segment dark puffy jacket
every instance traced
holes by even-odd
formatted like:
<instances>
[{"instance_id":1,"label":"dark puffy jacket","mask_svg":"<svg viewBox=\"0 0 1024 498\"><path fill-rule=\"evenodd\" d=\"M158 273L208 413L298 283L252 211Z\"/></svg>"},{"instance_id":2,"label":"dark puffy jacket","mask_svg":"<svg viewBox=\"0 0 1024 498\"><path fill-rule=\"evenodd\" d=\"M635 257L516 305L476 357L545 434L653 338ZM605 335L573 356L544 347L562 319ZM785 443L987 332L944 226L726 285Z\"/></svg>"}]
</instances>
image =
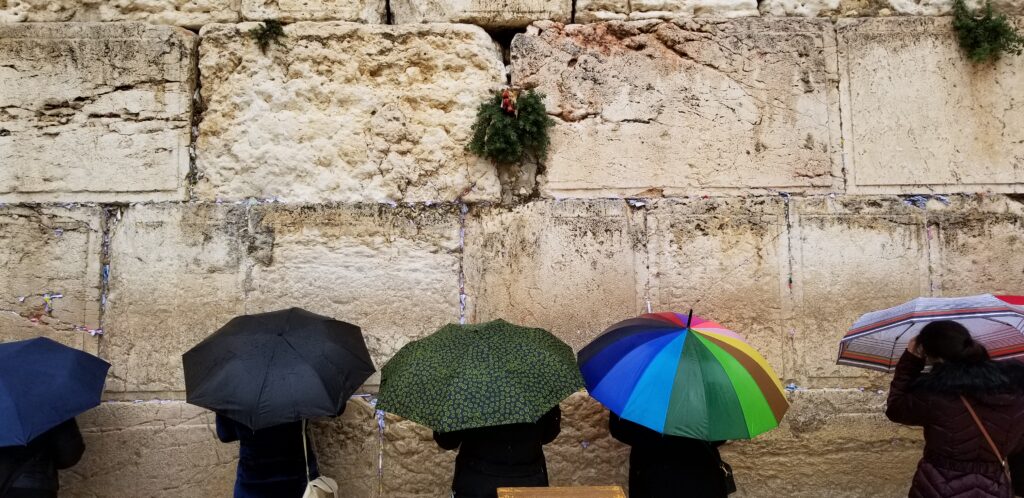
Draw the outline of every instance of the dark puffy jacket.
<instances>
[{"instance_id":1,"label":"dark puffy jacket","mask_svg":"<svg viewBox=\"0 0 1024 498\"><path fill-rule=\"evenodd\" d=\"M435 433L434 438L439 446L448 450L459 449L456 461L452 488L457 498L496 498L498 487L531 487L548 485L546 464L542 446L553 441L560 431L561 412L557 405L535 423L501 425L443 433Z\"/></svg>"},{"instance_id":2,"label":"dark puffy jacket","mask_svg":"<svg viewBox=\"0 0 1024 498\"><path fill-rule=\"evenodd\" d=\"M303 453L302 422L287 423L254 431L246 426L224 416L216 415L216 426L218 438L224 442L240 441L239 458L234 494L234 498L301 498L307 484L306 465ZM307 443L310 479L315 479L318 475L316 459L311 445Z\"/></svg>"},{"instance_id":3,"label":"dark puffy jacket","mask_svg":"<svg viewBox=\"0 0 1024 498\"><path fill-rule=\"evenodd\" d=\"M629 476L629 495L634 498L677 498L681 496L692 498L723 498L727 496L726 478L718 448L725 441L711 442L676 436L667 436L611 413L609 419L610 434L616 439L631 446Z\"/></svg>"},{"instance_id":4,"label":"dark puffy jacket","mask_svg":"<svg viewBox=\"0 0 1024 498\"><path fill-rule=\"evenodd\" d=\"M891 386L886 414L890 420L898 423L923 427L925 440L924 455L918 466L909 494L913 498L969 497L974 498L1006 498L1012 496L1011 488L995 455L960 398L962 393L971 404L1004 457L1024 451L1024 395L1021 390L1024 368L1016 364L988 362L972 366L936 364L931 373L924 374L925 361L909 353L904 353L897 365Z\"/></svg>"},{"instance_id":5,"label":"dark puffy jacket","mask_svg":"<svg viewBox=\"0 0 1024 498\"><path fill-rule=\"evenodd\" d=\"M57 470L71 467L79 461L84 451L84 443L76 422L73 418L51 429L35 438L26 446L0 447L0 495L4 498L57 498L59 487Z\"/></svg>"}]
</instances>

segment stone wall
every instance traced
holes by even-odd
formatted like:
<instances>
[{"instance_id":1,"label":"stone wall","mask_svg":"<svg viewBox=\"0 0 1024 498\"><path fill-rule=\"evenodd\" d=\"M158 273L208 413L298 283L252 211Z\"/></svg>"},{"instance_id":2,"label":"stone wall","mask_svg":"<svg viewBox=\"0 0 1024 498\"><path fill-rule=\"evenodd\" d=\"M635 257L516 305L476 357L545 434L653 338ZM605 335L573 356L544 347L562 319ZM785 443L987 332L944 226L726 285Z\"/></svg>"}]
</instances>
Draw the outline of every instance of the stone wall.
<instances>
[{"instance_id":1,"label":"stone wall","mask_svg":"<svg viewBox=\"0 0 1024 498\"><path fill-rule=\"evenodd\" d=\"M904 495L920 450L920 431L891 424L882 415L888 376L835 365L837 341L858 315L921 295L1024 292L1024 176L1024 60L1012 57L984 66L969 64L958 50L947 16L950 0L633 0L358 0L0 0L0 341L44 335L112 361L104 405L80 417L88 448L84 461L61 475L66 497L229 497L238 447L215 442L210 413L186 404L179 355L235 315L298 306L360 324L378 367L407 342L450 322L498 319L549 328L577 350L615 321L652 309L685 311L692 308L746 335L790 386L791 409L779 430L725 447L745 497L806 496L894 497ZM315 425L322 466L352 498L445 497L454 455L436 448L427 429L387 414L381 427L370 403L380 377L373 376L342 417ZM476 105L488 92L507 82L541 89L554 122L550 155L540 164L498 168L465 152ZM628 449L607 436L607 411L583 393L565 400L562 435L546 449L553 484L626 484ZM263 53L247 34L263 18L286 22L284 38ZM996 6L1013 15L1024 14L1021 0L999 0Z\"/></svg>"}]
</instances>

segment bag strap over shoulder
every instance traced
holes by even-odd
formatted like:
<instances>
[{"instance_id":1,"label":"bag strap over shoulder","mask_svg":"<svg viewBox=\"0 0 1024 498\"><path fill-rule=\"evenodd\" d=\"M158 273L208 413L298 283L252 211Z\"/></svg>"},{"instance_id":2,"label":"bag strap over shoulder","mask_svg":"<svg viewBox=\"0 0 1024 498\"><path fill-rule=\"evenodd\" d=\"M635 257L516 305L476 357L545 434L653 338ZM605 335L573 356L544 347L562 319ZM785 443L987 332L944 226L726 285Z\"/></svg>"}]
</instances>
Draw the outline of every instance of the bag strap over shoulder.
<instances>
[{"instance_id":1,"label":"bag strap over shoulder","mask_svg":"<svg viewBox=\"0 0 1024 498\"><path fill-rule=\"evenodd\" d=\"M308 458L307 440L306 431L306 420L303 418L302 423L303 454L304 458L306 475L308 484L311 480L309 471Z\"/></svg>"},{"instance_id":2,"label":"bag strap over shoulder","mask_svg":"<svg viewBox=\"0 0 1024 498\"><path fill-rule=\"evenodd\" d=\"M988 443L995 456L996 456L1002 466L1003 472L1008 482L1011 482L1011 475L1007 460L1004 458L982 422L975 411L973 407L965 397L961 394L960 398L964 405L967 409L974 421Z\"/></svg>"}]
</instances>

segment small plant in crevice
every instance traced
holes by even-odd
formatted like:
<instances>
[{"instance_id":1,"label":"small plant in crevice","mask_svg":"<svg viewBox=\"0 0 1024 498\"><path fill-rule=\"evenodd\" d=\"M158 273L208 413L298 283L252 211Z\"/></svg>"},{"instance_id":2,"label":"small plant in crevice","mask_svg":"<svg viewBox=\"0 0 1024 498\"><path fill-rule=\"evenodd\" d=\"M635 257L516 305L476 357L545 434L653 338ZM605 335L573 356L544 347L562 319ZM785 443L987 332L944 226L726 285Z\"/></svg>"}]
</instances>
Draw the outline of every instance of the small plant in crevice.
<instances>
[{"instance_id":1,"label":"small plant in crevice","mask_svg":"<svg viewBox=\"0 0 1024 498\"><path fill-rule=\"evenodd\" d=\"M249 30L248 34L254 38L261 51L265 54L271 43L282 44L279 38L286 37L281 23L275 20L265 20L258 26Z\"/></svg>"},{"instance_id":2,"label":"small plant in crevice","mask_svg":"<svg viewBox=\"0 0 1024 498\"><path fill-rule=\"evenodd\" d=\"M522 162L528 155L540 160L545 157L550 143L549 134L553 121L547 114L543 99L543 94L530 90L524 92L515 87L502 90L489 97L479 105L475 122L472 127L473 135L467 147L471 152L499 164L510 164Z\"/></svg>"},{"instance_id":3,"label":"small plant in crevice","mask_svg":"<svg viewBox=\"0 0 1024 498\"><path fill-rule=\"evenodd\" d=\"M954 0L953 9L953 27L957 34L959 43L971 61L979 63L998 60L1003 53L1020 55L1024 46L1024 39L1018 34L1005 15L995 12L990 2L986 1L985 6L977 11L973 11L968 8L963 0Z\"/></svg>"}]
</instances>

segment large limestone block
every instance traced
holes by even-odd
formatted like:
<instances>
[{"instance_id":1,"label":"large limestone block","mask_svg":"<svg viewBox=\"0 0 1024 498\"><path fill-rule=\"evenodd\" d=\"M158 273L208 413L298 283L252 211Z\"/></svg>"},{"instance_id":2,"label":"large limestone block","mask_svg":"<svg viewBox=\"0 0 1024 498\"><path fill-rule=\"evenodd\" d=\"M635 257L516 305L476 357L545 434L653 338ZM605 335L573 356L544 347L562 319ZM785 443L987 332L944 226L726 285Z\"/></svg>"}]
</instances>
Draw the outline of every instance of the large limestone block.
<instances>
[{"instance_id":1,"label":"large limestone block","mask_svg":"<svg viewBox=\"0 0 1024 498\"><path fill-rule=\"evenodd\" d=\"M628 465L629 447L610 437L608 430L608 410L586 393L576 393L564 400L560 406L562 413L561 432L555 440L544 448L551 486L592 485L619 485L625 488L628 483Z\"/></svg>"},{"instance_id":2,"label":"large limestone block","mask_svg":"<svg viewBox=\"0 0 1024 498\"><path fill-rule=\"evenodd\" d=\"M459 212L451 206L389 208L385 206L284 208L270 204L255 211L254 230L259 241L250 251L255 261L246 280L246 311L252 313L296 306L353 323L361 327L375 365L379 368L404 344L460 319L459 291ZM376 384L376 376L367 383Z\"/></svg>"},{"instance_id":3,"label":"large limestone block","mask_svg":"<svg viewBox=\"0 0 1024 498\"><path fill-rule=\"evenodd\" d=\"M801 386L821 387L885 386L891 377L864 369L835 365L839 341L858 317L865 313L894 306L930 293L928 240L923 211L906 205L898 199L852 198L795 200L792 209L792 288L794 304L792 327L788 332L791 337L791 356L787 366L787 375L796 379Z\"/></svg>"},{"instance_id":4,"label":"large limestone block","mask_svg":"<svg viewBox=\"0 0 1024 498\"><path fill-rule=\"evenodd\" d=\"M954 198L949 207L935 206L928 213L932 245L934 271L933 276L938 292L945 296L971 295L985 293L1020 295L1024 293L1024 225L1024 213L1019 201L1000 197L993 198Z\"/></svg>"},{"instance_id":5,"label":"large limestone block","mask_svg":"<svg viewBox=\"0 0 1024 498\"><path fill-rule=\"evenodd\" d=\"M28 339L42 335L71 346L95 353L96 342L89 333L99 328L101 265L102 211L94 207L77 206L69 208L47 207L0 207L0 342Z\"/></svg>"},{"instance_id":6,"label":"large limestone block","mask_svg":"<svg viewBox=\"0 0 1024 498\"><path fill-rule=\"evenodd\" d=\"M151 23L176 25L196 29L207 23L218 22L232 22L239 19L239 0L6 0L0 3L0 23L25 21L34 22L115 22L138 21Z\"/></svg>"},{"instance_id":7,"label":"large limestone block","mask_svg":"<svg viewBox=\"0 0 1024 498\"><path fill-rule=\"evenodd\" d=\"M733 441L722 448L723 459L733 466L738 486L738 496L749 497L783 496L805 498L831 497L846 498L872 497L887 498L905 497L922 451L921 432L917 429L901 426L888 421L884 415L885 393L880 391L835 390L797 391L790 395L791 408L779 428L750 441ZM871 469L871 478L864 478L864 469Z\"/></svg>"},{"instance_id":8,"label":"large limestone block","mask_svg":"<svg viewBox=\"0 0 1024 498\"><path fill-rule=\"evenodd\" d=\"M624 201L537 201L510 209L495 208L472 209L467 220L466 233L465 266L468 316L470 322L483 322L498 318L525 325L546 328L578 350L613 323L635 315L642 310L638 291L646 283L637 277L642 258L643 213L633 211Z\"/></svg>"},{"instance_id":9,"label":"large limestone block","mask_svg":"<svg viewBox=\"0 0 1024 498\"><path fill-rule=\"evenodd\" d=\"M78 422L84 438L86 450L81 461L73 467L61 473L61 495L73 498L113 498L136 497L159 498L203 498L232 496L238 451L237 444L222 444L216 439L213 414L181 401L154 401L141 403L108 402L80 416Z\"/></svg>"},{"instance_id":10,"label":"large limestone block","mask_svg":"<svg viewBox=\"0 0 1024 498\"><path fill-rule=\"evenodd\" d=\"M511 29L524 27L535 21L550 20L561 22L569 22L572 14L572 0L521 0L511 1L479 0L395 0L390 2L396 24L427 22L441 22L468 23L491 29Z\"/></svg>"},{"instance_id":11,"label":"large limestone block","mask_svg":"<svg viewBox=\"0 0 1024 498\"><path fill-rule=\"evenodd\" d=\"M354 21L372 23L386 23L386 0L242 0L242 15L247 19L257 21L268 19L276 19L284 22L307 21L325 21L329 20Z\"/></svg>"},{"instance_id":12,"label":"large limestone block","mask_svg":"<svg viewBox=\"0 0 1024 498\"><path fill-rule=\"evenodd\" d=\"M0 25L0 202L166 200L183 198L189 163L191 104L194 85L194 57L195 35L179 28L141 24L27 24Z\"/></svg>"},{"instance_id":13,"label":"large limestone block","mask_svg":"<svg viewBox=\"0 0 1024 498\"><path fill-rule=\"evenodd\" d=\"M649 268L649 295L653 311L673 311L686 314L691 308L698 315L718 322L739 333L764 355L780 377L789 375L785 368L787 297L788 236L784 203L780 199L763 197L751 200L718 200L659 201L651 207L647 217Z\"/></svg>"},{"instance_id":14,"label":"large limestone block","mask_svg":"<svg viewBox=\"0 0 1024 498\"><path fill-rule=\"evenodd\" d=\"M975 65L968 61L959 48L948 18L896 18L880 19L840 20L838 30L843 100L843 132L849 192L857 193L969 192L974 191L1019 192L1024 181L1024 113L1019 112L1021 97L1019 76L1024 69L1024 59L1008 57L993 65Z\"/></svg>"},{"instance_id":15,"label":"large limestone block","mask_svg":"<svg viewBox=\"0 0 1024 498\"><path fill-rule=\"evenodd\" d=\"M354 398L348 402L345 412L338 418L317 420L312 424L314 441L319 468L322 475L335 479L346 498L378 498L379 485L378 468L381 444L374 410L364 399Z\"/></svg>"},{"instance_id":16,"label":"large limestone block","mask_svg":"<svg viewBox=\"0 0 1024 498\"><path fill-rule=\"evenodd\" d=\"M104 318L105 334L101 349L102 356L113 364L107 384L108 391L184 391L184 383L180 355L235 316L243 313L243 259L250 245L243 235L247 229L245 208L240 206L163 204L159 205L133 205L127 209L112 228L110 248L110 291Z\"/></svg>"},{"instance_id":17,"label":"large limestone block","mask_svg":"<svg viewBox=\"0 0 1024 498\"><path fill-rule=\"evenodd\" d=\"M679 17L706 17L733 18L759 15L757 0L637 0L633 1L621 0L577 0L575 21L584 23L631 19L635 20L648 19L673 19Z\"/></svg>"},{"instance_id":18,"label":"large limestone block","mask_svg":"<svg viewBox=\"0 0 1024 498\"><path fill-rule=\"evenodd\" d=\"M856 17L889 16L894 14L942 16L951 15L953 0L763 0L757 4L762 15L783 16L833 16ZM1024 15L1024 2L1017 0L995 0L990 2L997 11L1010 15ZM984 6L984 0L964 0L969 8L976 9Z\"/></svg>"},{"instance_id":19,"label":"large limestone block","mask_svg":"<svg viewBox=\"0 0 1024 498\"><path fill-rule=\"evenodd\" d=\"M199 128L197 163L202 176L196 190L203 199L232 199L278 197L287 201L311 202L497 200L500 188L494 167L465 151L478 102L504 80L501 59L488 35L479 27L443 24L392 26L375 26L347 23L296 23L285 27L286 38L262 55L250 37L244 35L255 23L235 25L204 26L200 65L203 76L202 94L207 107Z\"/></svg>"},{"instance_id":20,"label":"large limestone block","mask_svg":"<svg viewBox=\"0 0 1024 498\"><path fill-rule=\"evenodd\" d=\"M512 45L513 83L536 87L547 95L547 109L556 118L542 193L555 197L667 196L779 190L830 190L841 169L836 159L838 127L834 33L827 20L732 19L697 19L670 22L644 21L562 26L546 22L515 38Z\"/></svg>"},{"instance_id":21,"label":"large limestone block","mask_svg":"<svg viewBox=\"0 0 1024 498\"><path fill-rule=\"evenodd\" d=\"M385 422L381 497L394 498L429 498L449 496L454 469L454 462L457 451L444 451L433 441L432 432L429 428L393 415L387 415Z\"/></svg>"}]
</instances>

